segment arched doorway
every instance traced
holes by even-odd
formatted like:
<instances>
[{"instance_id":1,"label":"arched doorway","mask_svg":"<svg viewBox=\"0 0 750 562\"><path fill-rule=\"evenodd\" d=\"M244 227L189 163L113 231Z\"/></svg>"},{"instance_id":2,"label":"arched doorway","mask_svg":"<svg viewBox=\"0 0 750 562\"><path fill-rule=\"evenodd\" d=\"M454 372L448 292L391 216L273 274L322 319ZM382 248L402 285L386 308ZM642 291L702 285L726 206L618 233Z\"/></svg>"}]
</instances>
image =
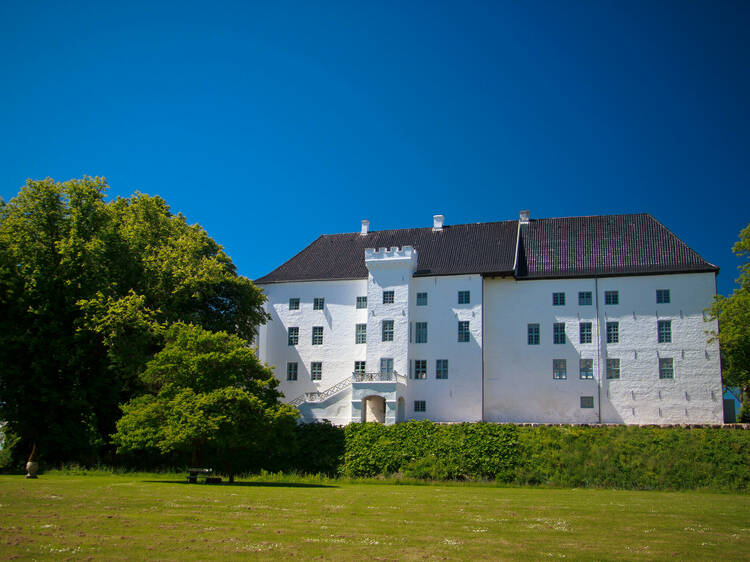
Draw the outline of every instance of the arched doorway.
<instances>
[{"instance_id":1,"label":"arched doorway","mask_svg":"<svg viewBox=\"0 0 750 562\"><path fill-rule=\"evenodd\" d=\"M396 422L399 423L404 422L406 417L405 408L405 400L403 397L399 397L397 403L397 413Z\"/></svg>"},{"instance_id":2,"label":"arched doorway","mask_svg":"<svg viewBox=\"0 0 750 562\"><path fill-rule=\"evenodd\" d=\"M385 423L386 402L384 397L379 396L369 396L363 399L364 422L370 422Z\"/></svg>"}]
</instances>

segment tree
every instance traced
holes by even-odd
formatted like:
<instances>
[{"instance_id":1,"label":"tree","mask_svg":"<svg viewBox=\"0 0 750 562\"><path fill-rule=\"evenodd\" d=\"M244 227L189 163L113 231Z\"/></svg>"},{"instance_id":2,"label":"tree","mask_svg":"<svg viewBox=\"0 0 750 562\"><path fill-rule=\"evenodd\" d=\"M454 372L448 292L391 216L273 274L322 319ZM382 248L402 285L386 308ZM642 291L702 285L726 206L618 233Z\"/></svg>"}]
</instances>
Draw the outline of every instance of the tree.
<instances>
[{"instance_id":1,"label":"tree","mask_svg":"<svg viewBox=\"0 0 750 562\"><path fill-rule=\"evenodd\" d=\"M124 415L117 424L117 432L112 436L120 451L157 450L162 453L178 451L190 454L193 466L212 458L234 481L234 474L239 471L259 468L269 452L293 446L297 411L290 406L279 403L278 382L269 368L261 364L245 340L225 332L210 332L197 326L178 323L167 329L165 346L148 364L141 378L152 393L135 399L122 406Z\"/></svg>"},{"instance_id":2,"label":"tree","mask_svg":"<svg viewBox=\"0 0 750 562\"><path fill-rule=\"evenodd\" d=\"M729 297L717 296L714 301L710 310L710 320L718 319L719 331L713 335L719 340L721 351L723 385L741 388L743 393L742 408L739 420L746 423L750 422L750 224L740 232L740 239L733 247L733 253L746 259L746 263L740 266L741 275L737 280L739 285Z\"/></svg>"}]
</instances>

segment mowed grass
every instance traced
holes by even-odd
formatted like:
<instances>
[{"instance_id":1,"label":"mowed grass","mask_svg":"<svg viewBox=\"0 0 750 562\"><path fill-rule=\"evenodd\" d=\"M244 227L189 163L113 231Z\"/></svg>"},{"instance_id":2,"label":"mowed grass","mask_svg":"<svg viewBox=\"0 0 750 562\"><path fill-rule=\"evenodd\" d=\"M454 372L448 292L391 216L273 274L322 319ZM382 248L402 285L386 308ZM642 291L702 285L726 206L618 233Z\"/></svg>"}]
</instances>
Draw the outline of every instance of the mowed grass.
<instances>
[{"instance_id":1,"label":"mowed grass","mask_svg":"<svg viewBox=\"0 0 750 562\"><path fill-rule=\"evenodd\" d=\"M492 560L505 559L537 560L561 558L590 560L659 559L750 560L750 496L687 492L644 492L580 489L506 488L488 485L357 483L336 480L277 482L256 479L231 485L187 485L175 476L139 475L77 476L52 473L31 481L19 476L0 476L0 559L148 559L171 560L228 558L374 560L444 559Z\"/></svg>"}]
</instances>

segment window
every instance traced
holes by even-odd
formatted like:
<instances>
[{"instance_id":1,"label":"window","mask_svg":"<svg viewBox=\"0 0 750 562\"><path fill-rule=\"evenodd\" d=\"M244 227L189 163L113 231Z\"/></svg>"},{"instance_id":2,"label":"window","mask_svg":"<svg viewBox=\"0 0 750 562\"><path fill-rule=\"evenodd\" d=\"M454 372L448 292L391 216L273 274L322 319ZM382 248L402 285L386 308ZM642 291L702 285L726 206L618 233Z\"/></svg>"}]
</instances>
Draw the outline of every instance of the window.
<instances>
[{"instance_id":1,"label":"window","mask_svg":"<svg viewBox=\"0 0 750 562\"><path fill-rule=\"evenodd\" d=\"M299 309L300 299L298 298L290 298L289 301L289 310L297 310Z\"/></svg>"},{"instance_id":2,"label":"window","mask_svg":"<svg viewBox=\"0 0 750 562\"><path fill-rule=\"evenodd\" d=\"M607 359L606 364L607 368L606 377L608 379L620 379L620 359L618 358L616 359Z\"/></svg>"},{"instance_id":3,"label":"window","mask_svg":"<svg viewBox=\"0 0 750 562\"><path fill-rule=\"evenodd\" d=\"M298 373L298 362L287 362L287 381L296 381Z\"/></svg>"},{"instance_id":4,"label":"window","mask_svg":"<svg viewBox=\"0 0 750 562\"><path fill-rule=\"evenodd\" d=\"M416 328L415 343L427 343L428 339L428 330L426 322L416 322Z\"/></svg>"},{"instance_id":5,"label":"window","mask_svg":"<svg viewBox=\"0 0 750 562\"><path fill-rule=\"evenodd\" d=\"M619 343L619 322L606 322L606 329L607 343Z\"/></svg>"},{"instance_id":6,"label":"window","mask_svg":"<svg viewBox=\"0 0 750 562\"><path fill-rule=\"evenodd\" d=\"M292 346L298 344L299 338L299 327L288 327L288 345Z\"/></svg>"},{"instance_id":7,"label":"window","mask_svg":"<svg viewBox=\"0 0 750 562\"><path fill-rule=\"evenodd\" d=\"M415 400L414 403L414 411L417 412L425 412L426 410L426 401L422 400Z\"/></svg>"},{"instance_id":8,"label":"window","mask_svg":"<svg viewBox=\"0 0 750 562\"><path fill-rule=\"evenodd\" d=\"M380 374L393 374L393 358L381 358L380 363Z\"/></svg>"},{"instance_id":9,"label":"window","mask_svg":"<svg viewBox=\"0 0 750 562\"><path fill-rule=\"evenodd\" d=\"M470 340L469 321L458 321L458 342L469 342Z\"/></svg>"},{"instance_id":10,"label":"window","mask_svg":"<svg viewBox=\"0 0 750 562\"><path fill-rule=\"evenodd\" d=\"M539 345L540 341L540 327L538 323L532 323L527 325L527 337L528 345Z\"/></svg>"},{"instance_id":11,"label":"window","mask_svg":"<svg viewBox=\"0 0 750 562\"><path fill-rule=\"evenodd\" d=\"M565 359L553 359L553 379L563 380L567 378L567 368Z\"/></svg>"},{"instance_id":12,"label":"window","mask_svg":"<svg viewBox=\"0 0 750 562\"><path fill-rule=\"evenodd\" d=\"M382 341L393 341L394 337L394 320L382 320Z\"/></svg>"},{"instance_id":13,"label":"window","mask_svg":"<svg viewBox=\"0 0 750 562\"><path fill-rule=\"evenodd\" d=\"M359 309L366 309L367 307L367 296L357 296L356 299L356 308Z\"/></svg>"},{"instance_id":14,"label":"window","mask_svg":"<svg viewBox=\"0 0 750 562\"><path fill-rule=\"evenodd\" d=\"M592 343L592 322L581 322L579 325L579 333L580 343L583 344L588 343Z\"/></svg>"},{"instance_id":15,"label":"window","mask_svg":"<svg viewBox=\"0 0 750 562\"><path fill-rule=\"evenodd\" d=\"M324 298L314 298L313 306L313 310L323 310L324 308Z\"/></svg>"},{"instance_id":16,"label":"window","mask_svg":"<svg viewBox=\"0 0 750 562\"><path fill-rule=\"evenodd\" d=\"M366 338L367 324L356 324L355 333L355 344L366 344Z\"/></svg>"},{"instance_id":17,"label":"window","mask_svg":"<svg viewBox=\"0 0 750 562\"><path fill-rule=\"evenodd\" d=\"M436 379L448 379L448 359L437 359L436 362Z\"/></svg>"},{"instance_id":18,"label":"window","mask_svg":"<svg viewBox=\"0 0 750 562\"><path fill-rule=\"evenodd\" d=\"M458 304L470 304L470 291L458 291Z\"/></svg>"},{"instance_id":19,"label":"window","mask_svg":"<svg viewBox=\"0 0 750 562\"><path fill-rule=\"evenodd\" d=\"M323 345L323 326L316 326L312 328L312 345Z\"/></svg>"},{"instance_id":20,"label":"window","mask_svg":"<svg viewBox=\"0 0 750 562\"><path fill-rule=\"evenodd\" d=\"M383 304L390 304L394 303L394 291L390 290L391 291L383 291Z\"/></svg>"},{"instance_id":21,"label":"window","mask_svg":"<svg viewBox=\"0 0 750 562\"><path fill-rule=\"evenodd\" d=\"M320 381L322 378L322 362L311 362L311 381Z\"/></svg>"},{"instance_id":22,"label":"window","mask_svg":"<svg viewBox=\"0 0 750 562\"><path fill-rule=\"evenodd\" d=\"M553 295L553 305L556 306L564 306L565 304L565 293L563 292L554 292Z\"/></svg>"},{"instance_id":23,"label":"window","mask_svg":"<svg viewBox=\"0 0 750 562\"><path fill-rule=\"evenodd\" d=\"M427 360L414 360L414 379L426 379L427 375Z\"/></svg>"},{"instance_id":24,"label":"window","mask_svg":"<svg viewBox=\"0 0 750 562\"><path fill-rule=\"evenodd\" d=\"M605 301L605 305L619 305L619 291L605 291L604 293Z\"/></svg>"},{"instance_id":25,"label":"window","mask_svg":"<svg viewBox=\"0 0 750 562\"><path fill-rule=\"evenodd\" d=\"M588 306L592 305L592 292L588 291L584 292L578 292L578 301L580 306Z\"/></svg>"},{"instance_id":26,"label":"window","mask_svg":"<svg viewBox=\"0 0 750 562\"><path fill-rule=\"evenodd\" d=\"M659 379L673 379L674 375L673 358L659 358Z\"/></svg>"},{"instance_id":27,"label":"window","mask_svg":"<svg viewBox=\"0 0 750 562\"><path fill-rule=\"evenodd\" d=\"M658 304L671 303L670 294L670 289L656 289L656 303Z\"/></svg>"},{"instance_id":28,"label":"window","mask_svg":"<svg viewBox=\"0 0 750 562\"><path fill-rule=\"evenodd\" d=\"M428 299L427 292L418 292L416 296L416 302L417 306L427 306L428 302Z\"/></svg>"},{"instance_id":29,"label":"window","mask_svg":"<svg viewBox=\"0 0 750 562\"><path fill-rule=\"evenodd\" d=\"M593 359L580 359L580 379L593 379Z\"/></svg>"},{"instance_id":30,"label":"window","mask_svg":"<svg viewBox=\"0 0 750 562\"><path fill-rule=\"evenodd\" d=\"M565 324L563 323L553 323L553 344L566 344Z\"/></svg>"},{"instance_id":31,"label":"window","mask_svg":"<svg viewBox=\"0 0 750 562\"><path fill-rule=\"evenodd\" d=\"M592 396L581 396L580 399L580 407L583 409L589 409L594 408L594 397Z\"/></svg>"},{"instance_id":32,"label":"window","mask_svg":"<svg viewBox=\"0 0 750 562\"><path fill-rule=\"evenodd\" d=\"M658 343L672 343L671 320L658 320Z\"/></svg>"},{"instance_id":33,"label":"window","mask_svg":"<svg viewBox=\"0 0 750 562\"><path fill-rule=\"evenodd\" d=\"M366 371L366 362L364 361L355 361L354 364L354 373L357 374L364 374Z\"/></svg>"}]
</instances>

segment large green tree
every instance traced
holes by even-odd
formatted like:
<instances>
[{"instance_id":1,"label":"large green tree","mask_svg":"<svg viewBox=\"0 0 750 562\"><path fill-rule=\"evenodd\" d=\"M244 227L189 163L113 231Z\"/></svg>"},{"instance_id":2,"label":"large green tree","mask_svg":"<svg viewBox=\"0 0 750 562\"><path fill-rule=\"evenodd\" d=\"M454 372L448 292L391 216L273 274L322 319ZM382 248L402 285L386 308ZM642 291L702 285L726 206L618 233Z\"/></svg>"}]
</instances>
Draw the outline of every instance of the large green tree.
<instances>
[{"instance_id":1,"label":"large green tree","mask_svg":"<svg viewBox=\"0 0 750 562\"><path fill-rule=\"evenodd\" d=\"M733 245L733 252L745 260L744 264L740 266L740 276L737 280L739 285L729 297L717 296L711 308L711 319L718 319L719 329L717 336L721 349L723 385L742 388L743 399L740 420L750 424L750 224L740 232L740 240Z\"/></svg>"},{"instance_id":2,"label":"large green tree","mask_svg":"<svg viewBox=\"0 0 750 562\"><path fill-rule=\"evenodd\" d=\"M50 179L27 182L16 197L0 206L0 415L27 448L39 451L47 461L93 461L101 458L120 413L117 405L144 391L139 372L162 346L165 326L182 321L252 339L259 324L265 321L262 292L238 273L230 259L199 225L189 225L181 214L173 214L163 199L140 194L105 202L107 183L103 178L84 178L60 183Z\"/></svg>"}]
</instances>

